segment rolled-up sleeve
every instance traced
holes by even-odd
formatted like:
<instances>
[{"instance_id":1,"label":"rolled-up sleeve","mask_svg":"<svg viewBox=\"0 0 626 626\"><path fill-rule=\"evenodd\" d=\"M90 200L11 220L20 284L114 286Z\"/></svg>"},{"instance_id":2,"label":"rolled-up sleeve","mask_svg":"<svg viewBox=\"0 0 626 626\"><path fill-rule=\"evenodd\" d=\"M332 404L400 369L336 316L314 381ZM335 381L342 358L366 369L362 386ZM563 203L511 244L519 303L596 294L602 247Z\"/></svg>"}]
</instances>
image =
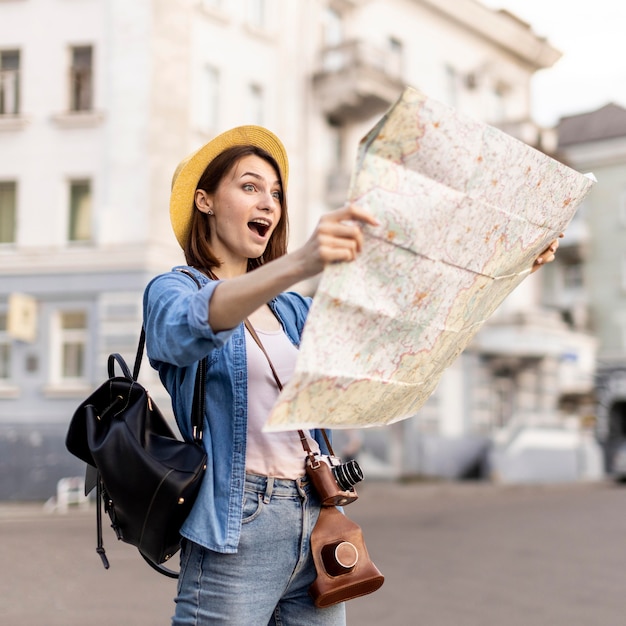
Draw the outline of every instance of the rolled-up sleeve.
<instances>
[{"instance_id":1,"label":"rolled-up sleeve","mask_svg":"<svg viewBox=\"0 0 626 626\"><path fill-rule=\"evenodd\" d=\"M232 334L234 329L222 331L215 333L208 324L211 297L220 281L208 281L200 290L190 277L181 272L172 271L154 278L148 285L144 293L143 308L146 337L146 351L151 362L160 361L182 367L189 366L204 357L211 351L222 346Z\"/></svg>"}]
</instances>

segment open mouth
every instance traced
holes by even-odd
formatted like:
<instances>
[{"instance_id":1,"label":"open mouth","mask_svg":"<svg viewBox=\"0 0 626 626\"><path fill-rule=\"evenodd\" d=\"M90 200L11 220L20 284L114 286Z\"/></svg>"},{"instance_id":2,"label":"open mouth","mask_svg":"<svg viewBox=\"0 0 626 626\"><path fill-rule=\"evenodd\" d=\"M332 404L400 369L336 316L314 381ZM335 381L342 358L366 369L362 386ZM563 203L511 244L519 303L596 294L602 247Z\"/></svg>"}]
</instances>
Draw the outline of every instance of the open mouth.
<instances>
[{"instance_id":1,"label":"open mouth","mask_svg":"<svg viewBox=\"0 0 626 626\"><path fill-rule=\"evenodd\" d=\"M249 222L248 221L248 226L251 230L255 231L258 235L264 238L267 234L270 228L270 224L263 220L254 220Z\"/></svg>"}]
</instances>

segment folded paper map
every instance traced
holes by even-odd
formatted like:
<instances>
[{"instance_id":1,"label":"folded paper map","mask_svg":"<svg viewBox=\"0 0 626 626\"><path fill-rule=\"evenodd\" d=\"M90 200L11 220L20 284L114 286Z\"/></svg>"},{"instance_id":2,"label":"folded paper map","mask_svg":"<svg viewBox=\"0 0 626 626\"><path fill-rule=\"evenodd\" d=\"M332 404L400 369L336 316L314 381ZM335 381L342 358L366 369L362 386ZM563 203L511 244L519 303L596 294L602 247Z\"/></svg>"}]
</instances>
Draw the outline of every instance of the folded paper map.
<instances>
[{"instance_id":1,"label":"folded paper map","mask_svg":"<svg viewBox=\"0 0 626 626\"><path fill-rule=\"evenodd\" d=\"M305 328L294 374L282 392L264 428L269 431L313 427L348 428L388 424L414 415L435 389L443 372L460 354L500 303L528 274L535 258L565 229L594 181L497 129L464 116L409 87L360 144L349 192L349 201L366 208L380 220L380 227L364 227L364 249L355 262L332 265L324 269Z\"/></svg>"}]
</instances>

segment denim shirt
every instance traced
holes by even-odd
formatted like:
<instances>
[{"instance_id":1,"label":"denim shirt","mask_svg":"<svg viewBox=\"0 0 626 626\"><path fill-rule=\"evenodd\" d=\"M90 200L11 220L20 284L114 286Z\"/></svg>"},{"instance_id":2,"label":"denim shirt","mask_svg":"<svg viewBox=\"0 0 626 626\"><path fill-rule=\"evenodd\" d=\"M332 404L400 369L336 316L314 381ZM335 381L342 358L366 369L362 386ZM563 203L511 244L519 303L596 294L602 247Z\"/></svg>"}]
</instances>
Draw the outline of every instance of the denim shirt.
<instances>
[{"instance_id":1,"label":"denim shirt","mask_svg":"<svg viewBox=\"0 0 626 626\"><path fill-rule=\"evenodd\" d=\"M174 415L182 435L187 440L192 440L190 420L197 363L207 355L206 405L203 439L208 458L206 470L197 500L181 529L181 535L209 549L224 553L236 553L240 535L245 474L248 397L246 347L243 323L230 330L214 332L208 323L211 296L219 281L212 281L193 268L184 267L197 277L203 287L199 290L192 278L177 270L155 277L147 286L144 295L144 324L146 335L146 351L152 366L156 369L171 398ZM293 292L284 292L268 303L292 343L298 347L311 300ZM320 431L313 429L312 434L323 453L329 453Z\"/></svg>"}]
</instances>

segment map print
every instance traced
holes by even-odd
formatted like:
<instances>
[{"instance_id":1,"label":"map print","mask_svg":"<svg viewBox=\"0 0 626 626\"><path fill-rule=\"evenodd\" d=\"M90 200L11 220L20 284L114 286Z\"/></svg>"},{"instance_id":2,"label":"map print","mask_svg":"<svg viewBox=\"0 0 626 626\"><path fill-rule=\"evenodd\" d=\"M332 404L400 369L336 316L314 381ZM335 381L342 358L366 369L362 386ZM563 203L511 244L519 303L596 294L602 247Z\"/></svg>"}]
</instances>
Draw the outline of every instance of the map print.
<instances>
[{"instance_id":1,"label":"map print","mask_svg":"<svg viewBox=\"0 0 626 626\"><path fill-rule=\"evenodd\" d=\"M445 369L456 359L507 295L528 275L535 258L564 231L594 181L495 128L466 117L409 87L360 143L349 191L349 201L365 207L377 217L381 226L364 228L364 249L355 262L331 265L324 270L306 326L294 375L281 394L265 426L266 431L316 427L349 428L389 424L413 416L434 391Z\"/></svg>"}]
</instances>

